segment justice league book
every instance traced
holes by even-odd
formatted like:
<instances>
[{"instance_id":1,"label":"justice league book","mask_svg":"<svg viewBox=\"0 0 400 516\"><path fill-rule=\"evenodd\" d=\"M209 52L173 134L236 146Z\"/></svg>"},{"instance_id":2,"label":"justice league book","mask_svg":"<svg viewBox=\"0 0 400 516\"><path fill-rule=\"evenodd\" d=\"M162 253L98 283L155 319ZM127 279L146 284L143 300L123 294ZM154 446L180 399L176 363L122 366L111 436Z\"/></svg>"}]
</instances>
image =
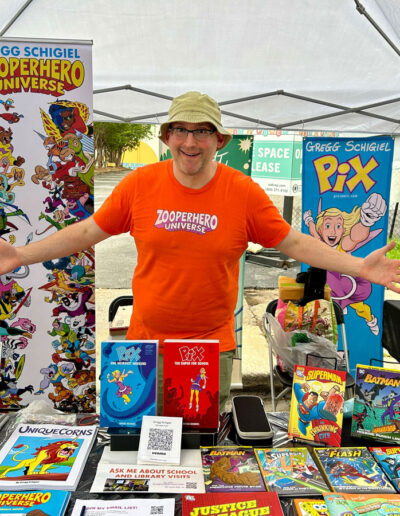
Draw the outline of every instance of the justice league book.
<instances>
[{"instance_id":1,"label":"justice league book","mask_svg":"<svg viewBox=\"0 0 400 516\"><path fill-rule=\"evenodd\" d=\"M376 441L381 441L393 444L400 443L400 371L379 367L357 365L356 372L356 379L354 405L352 418L351 435L357 437L371 438Z\"/></svg>"},{"instance_id":2,"label":"justice league book","mask_svg":"<svg viewBox=\"0 0 400 516\"><path fill-rule=\"evenodd\" d=\"M157 401L158 341L154 340L126 341L102 341L101 350L100 397L100 426L115 428L140 428L142 423L142 416L147 415L156 415Z\"/></svg>"},{"instance_id":3,"label":"justice league book","mask_svg":"<svg viewBox=\"0 0 400 516\"><path fill-rule=\"evenodd\" d=\"M72 493L65 491L33 491L7 492L0 492L0 514L9 514L15 516L29 515L34 516L35 514L39 516L64 516L71 494Z\"/></svg>"},{"instance_id":4,"label":"justice league book","mask_svg":"<svg viewBox=\"0 0 400 516\"><path fill-rule=\"evenodd\" d=\"M266 491L262 476L252 447L222 446L217 446L213 447L200 447L202 458L202 463L206 493L241 492Z\"/></svg>"},{"instance_id":5,"label":"justice league book","mask_svg":"<svg viewBox=\"0 0 400 516\"><path fill-rule=\"evenodd\" d=\"M220 515L225 516L252 515L263 515L284 516L279 499L276 493L244 493L236 492L234 493L217 493L195 494L188 494L182 495L182 516Z\"/></svg>"},{"instance_id":6,"label":"justice league book","mask_svg":"<svg viewBox=\"0 0 400 516\"><path fill-rule=\"evenodd\" d=\"M340 493L326 493L324 497L329 513L328 516L357 516L361 515L372 516L400 516L400 499L399 495L389 494L362 494Z\"/></svg>"},{"instance_id":7,"label":"justice league book","mask_svg":"<svg viewBox=\"0 0 400 516\"><path fill-rule=\"evenodd\" d=\"M280 496L320 496L329 489L318 469L309 451L305 448L271 448L273 449L255 448L255 454L268 492L269 491L275 492Z\"/></svg>"},{"instance_id":8,"label":"justice league book","mask_svg":"<svg viewBox=\"0 0 400 516\"><path fill-rule=\"evenodd\" d=\"M316 461L324 475L331 490L335 492L362 493L394 493L395 489L366 447L343 447L341 448L327 448L314 450Z\"/></svg>"},{"instance_id":9,"label":"justice league book","mask_svg":"<svg viewBox=\"0 0 400 516\"><path fill-rule=\"evenodd\" d=\"M368 449L372 455L378 463L381 468L389 478L395 488L397 492L400 492L400 447L372 447Z\"/></svg>"},{"instance_id":10,"label":"justice league book","mask_svg":"<svg viewBox=\"0 0 400 516\"><path fill-rule=\"evenodd\" d=\"M293 500L297 516L330 516L328 512L327 506L324 500L320 499L306 499L298 498Z\"/></svg>"},{"instance_id":11,"label":"justice league book","mask_svg":"<svg viewBox=\"0 0 400 516\"><path fill-rule=\"evenodd\" d=\"M346 381L346 372L301 365L295 365L294 372L288 431L288 436L295 440L322 443L332 446L340 446L343 420L343 404Z\"/></svg>"},{"instance_id":12,"label":"justice league book","mask_svg":"<svg viewBox=\"0 0 400 516\"><path fill-rule=\"evenodd\" d=\"M14 431L0 449L0 489L15 491L20 491L28 489L44 489L75 490L97 433L97 426L72 426L28 424L18 424Z\"/></svg>"},{"instance_id":13,"label":"justice league book","mask_svg":"<svg viewBox=\"0 0 400 516\"><path fill-rule=\"evenodd\" d=\"M183 428L187 430L191 429L205 431L217 431L219 423L219 340L164 340L164 356L163 373L164 383L163 416L182 417L183 421Z\"/></svg>"}]
</instances>

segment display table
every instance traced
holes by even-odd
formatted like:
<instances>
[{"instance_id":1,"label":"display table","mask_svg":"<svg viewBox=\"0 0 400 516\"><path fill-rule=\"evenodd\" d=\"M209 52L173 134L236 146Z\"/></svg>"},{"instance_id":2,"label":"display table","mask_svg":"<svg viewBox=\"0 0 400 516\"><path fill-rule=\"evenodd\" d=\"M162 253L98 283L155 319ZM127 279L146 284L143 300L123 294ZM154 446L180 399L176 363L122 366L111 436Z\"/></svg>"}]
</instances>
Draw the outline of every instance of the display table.
<instances>
[{"instance_id":1,"label":"display table","mask_svg":"<svg viewBox=\"0 0 400 516\"><path fill-rule=\"evenodd\" d=\"M100 498L108 500L115 500L123 498L133 498L137 497L152 498L175 498L176 504L175 515L181 516L182 512L181 507L181 494L162 495L154 494L145 494L141 495L136 493L119 494L111 493L94 494L89 492L96 472L97 466L101 458L104 447L110 444L110 437L106 429L100 427L96 441L89 456L79 484L77 490L71 493L71 499L65 515L71 515L76 499L93 499ZM274 432L274 438L271 447L293 447L292 441L288 439L287 431L289 416L288 412L267 413L269 421ZM231 413L222 413L220 419L220 428L218 434L216 445L222 446L235 444L240 445L237 441L232 415ZM351 418L344 418L342 437L342 446L370 446L374 444L371 440L351 438L350 434ZM285 516L293 516L292 501L290 498L281 498L280 500ZM3 440L8 437L13 421L13 416L11 420L1 432Z\"/></svg>"}]
</instances>

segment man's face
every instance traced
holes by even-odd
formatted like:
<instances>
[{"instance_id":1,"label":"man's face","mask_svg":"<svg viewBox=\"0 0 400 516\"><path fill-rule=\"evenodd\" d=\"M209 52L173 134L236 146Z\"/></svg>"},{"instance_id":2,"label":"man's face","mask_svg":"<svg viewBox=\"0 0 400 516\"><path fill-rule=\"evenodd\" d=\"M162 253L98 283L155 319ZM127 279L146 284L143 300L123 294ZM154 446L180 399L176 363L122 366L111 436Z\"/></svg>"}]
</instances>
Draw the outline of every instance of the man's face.
<instances>
[{"instance_id":1,"label":"man's face","mask_svg":"<svg viewBox=\"0 0 400 516\"><path fill-rule=\"evenodd\" d=\"M61 124L64 130L66 130L70 129L74 122L74 115L72 110L65 110L60 112L60 116L62 119L62 124Z\"/></svg>"},{"instance_id":2,"label":"man's face","mask_svg":"<svg viewBox=\"0 0 400 516\"><path fill-rule=\"evenodd\" d=\"M313 406L317 403L318 396L315 394L309 394L309 395L304 401L304 403L307 408L311 408Z\"/></svg>"},{"instance_id":3,"label":"man's face","mask_svg":"<svg viewBox=\"0 0 400 516\"><path fill-rule=\"evenodd\" d=\"M217 132L208 136L202 141L197 140L192 133L189 133L185 139L177 135L172 131L168 130L166 136L166 141L170 149L173 160L178 173L188 176L195 176L200 173L208 171L217 150L223 145L224 137ZM214 126L209 123L197 123L173 122L172 128L178 127L190 130L201 129L215 130Z\"/></svg>"},{"instance_id":4,"label":"man's face","mask_svg":"<svg viewBox=\"0 0 400 516\"><path fill-rule=\"evenodd\" d=\"M343 222L343 219L341 215L338 215L333 217L325 217L322 225L319 231L321 236L322 240L330 246L333 247L339 244L345 230Z\"/></svg>"}]
</instances>

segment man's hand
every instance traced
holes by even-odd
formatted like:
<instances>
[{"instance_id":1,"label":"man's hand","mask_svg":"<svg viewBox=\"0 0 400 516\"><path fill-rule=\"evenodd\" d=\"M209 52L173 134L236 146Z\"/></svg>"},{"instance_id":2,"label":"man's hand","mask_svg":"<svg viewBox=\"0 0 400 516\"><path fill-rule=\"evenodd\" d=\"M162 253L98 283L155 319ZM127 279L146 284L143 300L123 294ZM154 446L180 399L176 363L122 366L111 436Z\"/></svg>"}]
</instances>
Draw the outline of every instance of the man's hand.
<instances>
[{"instance_id":1,"label":"man's hand","mask_svg":"<svg viewBox=\"0 0 400 516\"><path fill-rule=\"evenodd\" d=\"M369 254L363 261L360 271L360 276L373 283L384 285L389 289L400 294L400 260L388 259L385 254L394 248L396 244L393 241L385 246Z\"/></svg>"},{"instance_id":2,"label":"man's hand","mask_svg":"<svg viewBox=\"0 0 400 516\"><path fill-rule=\"evenodd\" d=\"M20 256L19 256L17 248L11 245L1 238L0 239L0 274L4 274L10 272L23 265Z\"/></svg>"},{"instance_id":3,"label":"man's hand","mask_svg":"<svg viewBox=\"0 0 400 516\"><path fill-rule=\"evenodd\" d=\"M372 193L369 197L362 205L360 215L360 221L363 226L369 227L373 225L382 218L385 214L387 209L387 205L385 199L378 193Z\"/></svg>"}]
</instances>

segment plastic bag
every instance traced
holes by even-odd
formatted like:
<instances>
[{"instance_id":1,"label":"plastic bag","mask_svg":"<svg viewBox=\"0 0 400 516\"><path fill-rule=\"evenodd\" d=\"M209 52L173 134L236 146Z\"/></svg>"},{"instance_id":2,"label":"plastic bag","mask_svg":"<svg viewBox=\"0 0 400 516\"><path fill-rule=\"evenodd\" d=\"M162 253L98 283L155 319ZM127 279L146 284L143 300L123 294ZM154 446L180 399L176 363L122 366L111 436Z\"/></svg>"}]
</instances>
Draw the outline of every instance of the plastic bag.
<instances>
[{"instance_id":1,"label":"plastic bag","mask_svg":"<svg viewBox=\"0 0 400 516\"><path fill-rule=\"evenodd\" d=\"M287 332L284 331L276 318L271 313L265 313L263 319L263 324L266 337L275 354L279 356L283 363L284 369L292 375L295 364L311 366L337 370L345 370L345 362L342 356L336 351L336 345L329 340L325 338L303 330L298 330Z\"/></svg>"}]
</instances>

